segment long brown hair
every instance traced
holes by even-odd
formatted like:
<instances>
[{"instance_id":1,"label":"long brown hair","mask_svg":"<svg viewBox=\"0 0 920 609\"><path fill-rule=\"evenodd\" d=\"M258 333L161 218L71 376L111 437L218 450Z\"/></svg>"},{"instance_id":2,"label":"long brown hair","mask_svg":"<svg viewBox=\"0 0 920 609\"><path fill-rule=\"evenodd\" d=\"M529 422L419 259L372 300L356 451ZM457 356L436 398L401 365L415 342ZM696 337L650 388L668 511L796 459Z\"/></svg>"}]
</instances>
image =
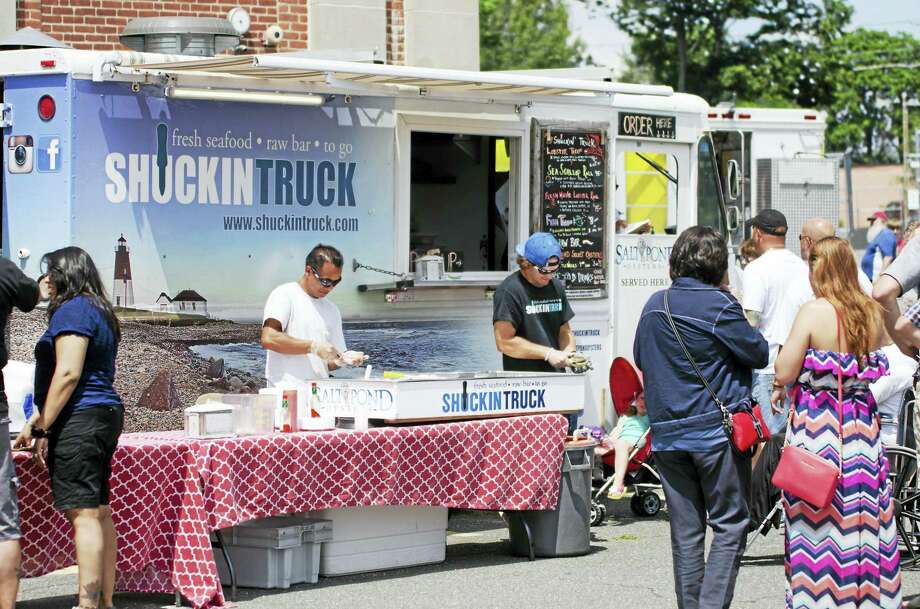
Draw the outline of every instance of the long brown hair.
<instances>
[{"instance_id":1,"label":"long brown hair","mask_svg":"<svg viewBox=\"0 0 920 609\"><path fill-rule=\"evenodd\" d=\"M860 287L854 253L848 242L837 237L827 237L818 241L812 248L809 261L811 272L811 279L816 297L827 299L834 307L840 317L846 341L850 351L859 357L867 356L878 334L881 322L881 307L877 302L863 292Z\"/></svg>"},{"instance_id":2,"label":"long brown hair","mask_svg":"<svg viewBox=\"0 0 920 609\"><path fill-rule=\"evenodd\" d=\"M49 321L62 304L78 296L85 296L101 310L103 317L114 334L117 343L122 336L119 322L107 295L97 268L88 253L78 247L70 246L46 253L42 259L42 266L55 289L55 295L51 300L47 312Z\"/></svg>"}]
</instances>

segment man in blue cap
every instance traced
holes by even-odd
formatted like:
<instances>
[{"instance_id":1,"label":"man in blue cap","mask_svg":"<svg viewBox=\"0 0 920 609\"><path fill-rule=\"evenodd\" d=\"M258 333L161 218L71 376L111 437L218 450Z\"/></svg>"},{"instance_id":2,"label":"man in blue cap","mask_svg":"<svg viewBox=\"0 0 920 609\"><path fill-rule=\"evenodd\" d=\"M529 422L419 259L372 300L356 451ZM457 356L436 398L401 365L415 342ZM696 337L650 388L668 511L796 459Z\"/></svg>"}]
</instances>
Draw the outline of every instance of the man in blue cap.
<instances>
[{"instance_id":1,"label":"man in blue cap","mask_svg":"<svg viewBox=\"0 0 920 609\"><path fill-rule=\"evenodd\" d=\"M503 353L503 369L511 371L562 372L569 363L569 359L575 352L575 339L569 323L574 313L567 299L563 283L555 277L562 260L561 247L552 234L538 231L517 247L517 263L520 268L508 277L497 287L493 299L493 328L497 349ZM578 415L568 415L570 431L574 431Z\"/></svg>"}]
</instances>

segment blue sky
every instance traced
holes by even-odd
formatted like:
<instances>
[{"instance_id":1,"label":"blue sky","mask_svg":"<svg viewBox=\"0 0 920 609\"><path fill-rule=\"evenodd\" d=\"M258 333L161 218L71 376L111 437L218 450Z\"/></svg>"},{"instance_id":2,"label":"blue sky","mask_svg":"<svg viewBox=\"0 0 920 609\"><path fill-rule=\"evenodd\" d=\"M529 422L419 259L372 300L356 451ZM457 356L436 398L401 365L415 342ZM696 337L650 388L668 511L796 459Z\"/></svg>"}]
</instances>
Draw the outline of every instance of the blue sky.
<instances>
[{"instance_id":1,"label":"blue sky","mask_svg":"<svg viewBox=\"0 0 920 609\"><path fill-rule=\"evenodd\" d=\"M565 0L569 6L570 22L573 32L584 40L596 64L618 67L622 65L621 57L629 49L629 37L618 31L612 21L606 18L592 17L585 8L583 3L576 0ZM853 0L854 13L851 24L855 27L885 30L893 32L902 31L910 33L920 39L920 0ZM735 27L744 28L744 24L739 24ZM612 6L617 0L610 0Z\"/></svg>"}]
</instances>

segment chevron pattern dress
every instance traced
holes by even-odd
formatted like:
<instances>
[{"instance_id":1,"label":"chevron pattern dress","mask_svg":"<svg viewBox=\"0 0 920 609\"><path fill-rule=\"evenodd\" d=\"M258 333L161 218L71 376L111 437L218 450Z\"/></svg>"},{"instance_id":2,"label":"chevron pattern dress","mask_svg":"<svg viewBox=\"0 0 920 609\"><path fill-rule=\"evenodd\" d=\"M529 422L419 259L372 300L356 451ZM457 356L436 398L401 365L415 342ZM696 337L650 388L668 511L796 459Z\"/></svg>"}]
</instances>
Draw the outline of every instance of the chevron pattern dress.
<instances>
[{"instance_id":1,"label":"chevron pattern dress","mask_svg":"<svg viewBox=\"0 0 920 609\"><path fill-rule=\"evenodd\" d=\"M790 441L836 463L841 445L838 435L838 369L842 370L843 384L843 475L830 506L817 510L807 503L784 492L784 505L786 514L785 565L787 580L786 609L901 609L901 593L898 544L888 473L888 461L881 445L876 404L867 384L887 373L888 362L881 350L870 354L861 367L853 354L808 349L793 397L796 412Z\"/></svg>"}]
</instances>

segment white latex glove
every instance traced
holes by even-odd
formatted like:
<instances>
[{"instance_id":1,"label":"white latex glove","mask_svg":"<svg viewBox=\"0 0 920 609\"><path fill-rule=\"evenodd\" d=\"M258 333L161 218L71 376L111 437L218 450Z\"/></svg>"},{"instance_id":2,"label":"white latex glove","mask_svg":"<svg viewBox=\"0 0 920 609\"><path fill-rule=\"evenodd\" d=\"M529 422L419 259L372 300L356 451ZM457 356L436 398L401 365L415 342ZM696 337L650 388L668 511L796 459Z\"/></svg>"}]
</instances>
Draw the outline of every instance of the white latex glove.
<instances>
[{"instance_id":1,"label":"white latex glove","mask_svg":"<svg viewBox=\"0 0 920 609\"><path fill-rule=\"evenodd\" d=\"M310 352L328 363L335 363L341 356L341 355L337 348L332 344L324 341L313 341L311 347Z\"/></svg>"},{"instance_id":2,"label":"white latex glove","mask_svg":"<svg viewBox=\"0 0 920 609\"><path fill-rule=\"evenodd\" d=\"M550 349L545 356L544 360L549 363L552 367L560 369L566 367L571 353L554 349Z\"/></svg>"},{"instance_id":3,"label":"white latex glove","mask_svg":"<svg viewBox=\"0 0 920 609\"><path fill-rule=\"evenodd\" d=\"M366 360L369 359L369 356L359 351L348 350L341 354L338 363L351 366L358 366L363 365Z\"/></svg>"}]
</instances>

